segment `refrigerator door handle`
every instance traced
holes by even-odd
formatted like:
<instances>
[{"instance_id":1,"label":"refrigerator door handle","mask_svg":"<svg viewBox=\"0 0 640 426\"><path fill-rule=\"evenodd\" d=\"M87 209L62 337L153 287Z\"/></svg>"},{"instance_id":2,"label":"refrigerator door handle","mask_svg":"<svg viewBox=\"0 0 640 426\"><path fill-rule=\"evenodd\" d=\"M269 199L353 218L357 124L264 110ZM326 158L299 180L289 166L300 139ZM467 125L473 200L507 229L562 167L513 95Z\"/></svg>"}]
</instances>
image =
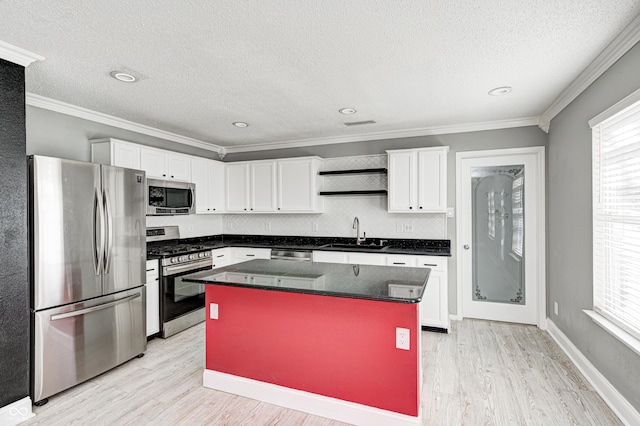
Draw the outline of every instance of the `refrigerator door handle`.
<instances>
[{"instance_id":1,"label":"refrigerator door handle","mask_svg":"<svg viewBox=\"0 0 640 426\"><path fill-rule=\"evenodd\" d=\"M106 242L104 258L105 260L105 265L104 270L107 275L110 271L111 262L113 247L113 220L111 212L110 200L106 191L103 191L104 207L106 219Z\"/></svg>"},{"instance_id":2,"label":"refrigerator door handle","mask_svg":"<svg viewBox=\"0 0 640 426\"><path fill-rule=\"evenodd\" d=\"M94 248L94 258L95 274L100 276L102 267L104 255L104 211L102 200L99 190L96 187L94 197L94 211L93 215L94 219L94 230L93 234Z\"/></svg>"},{"instance_id":3,"label":"refrigerator door handle","mask_svg":"<svg viewBox=\"0 0 640 426\"><path fill-rule=\"evenodd\" d=\"M87 308L80 309L78 310L60 314L51 315L50 320L53 321L78 316L97 311L109 308L132 300L140 297L141 293L137 293L132 295L119 299L99 305Z\"/></svg>"}]
</instances>

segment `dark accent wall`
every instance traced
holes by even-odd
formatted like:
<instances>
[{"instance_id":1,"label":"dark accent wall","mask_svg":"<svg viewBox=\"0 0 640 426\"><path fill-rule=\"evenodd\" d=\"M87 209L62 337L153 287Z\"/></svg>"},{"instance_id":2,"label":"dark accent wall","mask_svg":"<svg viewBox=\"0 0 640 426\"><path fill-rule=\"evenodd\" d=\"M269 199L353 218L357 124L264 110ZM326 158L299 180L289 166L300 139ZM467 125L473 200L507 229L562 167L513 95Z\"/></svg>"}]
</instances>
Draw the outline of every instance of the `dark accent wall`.
<instances>
[{"instance_id":1,"label":"dark accent wall","mask_svg":"<svg viewBox=\"0 0 640 426\"><path fill-rule=\"evenodd\" d=\"M27 270L28 266L27 251L27 186L24 67L0 59L0 408L29 396L29 303Z\"/></svg>"}]
</instances>

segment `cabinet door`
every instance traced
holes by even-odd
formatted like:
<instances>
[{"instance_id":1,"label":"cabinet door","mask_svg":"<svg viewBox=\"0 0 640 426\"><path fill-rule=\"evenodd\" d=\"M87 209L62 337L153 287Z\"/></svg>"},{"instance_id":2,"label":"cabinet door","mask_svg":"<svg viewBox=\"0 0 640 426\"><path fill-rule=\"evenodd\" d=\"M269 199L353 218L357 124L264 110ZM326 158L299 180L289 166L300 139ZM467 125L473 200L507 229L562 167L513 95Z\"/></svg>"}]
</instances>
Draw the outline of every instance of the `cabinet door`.
<instances>
[{"instance_id":1,"label":"cabinet door","mask_svg":"<svg viewBox=\"0 0 640 426\"><path fill-rule=\"evenodd\" d=\"M209 170L210 168L209 161L205 159L199 160L194 159L191 163L191 182L196 185L195 191L196 209L196 213L211 213L211 200L209 184Z\"/></svg>"},{"instance_id":2,"label":"cabinet door","mask_svg":"<svg viewBox=\"0 0 640 426\"><path fill-rule=\"evenodd\" d=\"M446 196L446 164L447 156L446 151L442 150L436 151L424 151L418 152L418 211L427 212L446 212L447 197Z\"/></svg>"},{"instance_id":3,"label":"cabinet door","mask_svg":"<svg viewBox=\"0 0 640 426\"><path fill-rule=\"evenodd\" d=\"M268 162L260 162L250 163L250 174L251 178L250 185L250 211L259 212L276 212L276 198L275 194L276 188L276 184L275 173L276 175L275 160Z\"/></svg>"},{"instance_id":4,"label":"cabinet door","mask_svg":"<svg viewBox=\"0 0 640 426\"><path fill-rule=\"evenodd\" d=\"M248 193L249 180L248 165L246 164L230 164L226 166L226 212L246 212L247 210L249 194Z\"/></svg>"},{"instance_id":5,"label":"cabinet door","mask_svg":"<svg viewBox=\"0 0 640 426\"><path fill-rule=\"evenodd\" d=\"M441 272L432 269L423 296L420 309L421 313L421 324L427 326L439 327L448 329L448 309L447 302L448 298L446 294L446 283Z\"/></svg>"},{"instance_id":6,"label":"cabinet door","mask_svg":"<svg viewBox=\"0 0 640 426\"><path fill-rule=\"evenodd\" d=\"M349 253L347 256L348 263L352 264L369 265L385 265L385 256L381 254L373 253Z\"/></svg>"},{"instance_id":7,"label":"cabinet door","mask_svg":"<svg viewBox=\"0 0 640 426\"><path fill-rule=\"evenodd\" d=\"M140 148L140 168L145 171L148 178L167 179L166 153L162 151L150 148Z\"/></svg>"},{"instance_id":8,"label":"cabinet door","mask_svg":"<svg viewBox=\"0 0 640 426\"><path fill-rule=\"evenodd\" d=\"M224 163L216 161L211 161L209 169L209 203L212 212L222 213L225 212L225 168Z\"/></svg>"},{"instance_id":9,"label":"cabinet door","mask_svg":"<svg viewBox=\"0 0 640 426\"><path fill-rule=\"evenodd\" d=\"M416 188L417 173L416 172L416 156L414 152L405 152L391 153L391 151L388 155L389 168L388 173L388 211L393 212L413 212L415 208Z\"/></svg>"},{"instance_id":10,"label":"cabinet door","mask_svg":"<svg viewBox=\"0 0 640 426\"><path fill-rule=\"evenodd\" d=\"M347 257L346 253L342 252L317 251L313 251L313 262L330 263L347 263Z\"/></svg>"},{"instance_id":11,"label":"cabinet door","mask_svg":"<svg viewBox=\"0 0 640 426\"><path fill-rule=\"evenodd\" d=\"M313 212L317 210L316 172L313 159L303 159L301 160L287 160L278 162L278 211L285 212Z\"/></svg>"},{"instance_id":12,"label":"cabinet door","mask_svg":"<svg viewBox=\"0 0 640 426\"><path fill-rule=\"evenodd\" d=\"M160 304L159 298L160 294L160 288L158 265L158 260L148 260L146 264L146 336L149 336L159 332L160 326L160 312L159 314Z\"/></svg>"},{"instance_id":13,"label":"cabinet door","mask_svg":"<svg viewBox=\"0 0 640 426\"><path fill-rule=\"evenodd\" d=\"M133 145L112 142L113 161L111 165L119 167L122 167L134 169L141 169L140 160L140 147Z\"/></svg>"},{"instance_id":14,"label":"cabinet door","mask_svg":"<svg viewBox=\"0 0 640 426\"><path fill-rule=\"evenodd\" d=\"M168 153L166 155L167 172L169 179L174 180L189 182L190 180L190 157L185 155Z\"/></svg>"}]
</instances>

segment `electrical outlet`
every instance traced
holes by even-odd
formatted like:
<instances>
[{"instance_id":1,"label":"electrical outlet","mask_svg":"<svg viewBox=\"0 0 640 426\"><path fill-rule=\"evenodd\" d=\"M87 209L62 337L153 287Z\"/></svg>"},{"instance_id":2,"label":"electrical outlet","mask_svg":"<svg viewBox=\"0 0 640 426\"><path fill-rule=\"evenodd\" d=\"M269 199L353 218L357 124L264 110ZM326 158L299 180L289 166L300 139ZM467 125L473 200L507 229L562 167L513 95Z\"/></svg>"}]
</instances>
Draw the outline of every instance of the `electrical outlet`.
<instances>
[{"instance_id":1,"label":"electrical outlet","mask_svg":"<svg viewBox=\"0 0 640 426\"><path fill-rule=\"evenodd\" d=\"M405 328L401 328L397 327L396 330L396 348L403 350L410 350L410 330Z\"/></svg>"},{"instance_id":2,"label":"electrical outlet","mask_svg":"<svg viewBox=\"0 0 640 426\"><path fill-rule=\"evenodd\" d=\"M319 224L317 222L313 222L312 225L312 231L314 232L318 232L319 230Z\"/></svg>"},{"instance_id":3,"label":"electrical outlet","mask_svg":"<svg viewBox=\"0 0 640 426\"><path fill-rule=\"evenodd\" d=\"M210 316L209 314L210 319L214 319L217 320L219 315L219 308L218 304L212 303L210 303Z\"/></svg>"},{"instance_id":4,"label":"electrical outlet","mask_svg":"<svg viewBox=\"0 0 640 426\"><path fill-rule=\"evenodd\" d=\"M402 233L403 231L403 224L401 223L397 223L396 226L396 232L398 233Z\"/></svg>"},{"instance_id":5,"label":"electrical outlet","mask_svg":"<svg viewBox=\"0 0 640 426\"><path fill-rule=\"evenodd\" d=\"M271 229L271 223L269 222L265 222L265 229L266 231L270 231Z\"/></svg>"},{"instance_id":6,"label":"electrical outlet","mask_svg":"<svg viewBox=\"0 0 640 426\"><path fill-rule=\"evenodd\" d=\"M554 312L556 316L560 315L558 314L559 310L559 306L557 302L554 302Z\"/></svg>"},{"instance_id":7,"label":"electrical outlet","mask_svg":"<svg viewBox=\"0 0 640 426\"><path fill-rule=\"evenodd\" d=\"M405 223L404 226L403 230L405 233L408 232L413 232L413 224L411 223Z\"/></svg>"},{"instance_id":8,"label":"electrical outlet","mask_svg":"<svg viewBox=\"0 0 640 426\"><path fill-rule=\"evenodd\" d=\"M447 213L447 217L452 218L455 216L454 209L453 207L448 207L446 211Z\"/></svg>"},{"instance_id":9,"label":"electrical outlet","mask_svg":"<svg viewBox=\"0 0 640 426\"><path fill-rule=\"evenodd\" d=\"M227 225L227 229L229 230L233 230L233 224L232 222L228 222Z\"/></svg>"}]
</instances>

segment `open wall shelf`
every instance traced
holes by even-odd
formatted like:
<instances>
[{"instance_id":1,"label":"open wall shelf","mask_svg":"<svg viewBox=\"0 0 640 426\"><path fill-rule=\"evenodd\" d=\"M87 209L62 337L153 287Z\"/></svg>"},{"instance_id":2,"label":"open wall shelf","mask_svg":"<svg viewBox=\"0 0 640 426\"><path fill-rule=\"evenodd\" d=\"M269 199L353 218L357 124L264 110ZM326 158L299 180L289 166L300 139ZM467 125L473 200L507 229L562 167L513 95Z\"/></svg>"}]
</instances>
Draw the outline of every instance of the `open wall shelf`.
<instances>
[{"instance_id":1,"label":"open wall shelf","mask_svg":"<svg viewBox=\"0 0 640 426\"><path fill-rule=\"evenodd\" d=\"M353 191L323 191L319 192L319 195L324 196L329 196L350 195L382 195L386 196L388 192L387 190L355 190Z\"/></svg>"},{"instance_id":2,"label":"open wall shelf","mask_svg":"<svg viewBox=\"0 0 640 426\"><path fill-rule=\"evenodd\" d=\"M387 174L387 168L372 168L368 169L360 169L342 170L324 171L320 171L318 175L343 175L366 174Z\"/></svg>"}]
</instances>

